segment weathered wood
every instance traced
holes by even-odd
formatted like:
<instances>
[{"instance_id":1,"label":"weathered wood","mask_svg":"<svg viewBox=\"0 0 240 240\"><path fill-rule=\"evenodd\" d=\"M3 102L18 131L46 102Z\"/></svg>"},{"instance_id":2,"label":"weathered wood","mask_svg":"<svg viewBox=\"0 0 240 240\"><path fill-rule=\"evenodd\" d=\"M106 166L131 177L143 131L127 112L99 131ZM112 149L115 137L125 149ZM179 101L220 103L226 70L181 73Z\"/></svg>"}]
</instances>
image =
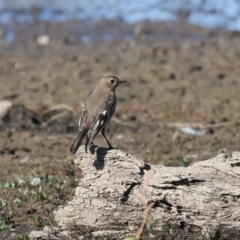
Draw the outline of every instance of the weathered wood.
<instances>
[{"instance_id":1,"label":"weathered wood","mask_svg":"<svg viewBox=\"0 0 240 240\"><path fill-rule=\"evenodd\" d=\"M154 205L150 212L153 230L160 231L167 224L182 226L193 225L205 230L221 225L227 228L236 227L240 227L240 152L233 152L231 157L221 154L214 158L209 160L198 162L188 167L167 167L155 165L149 165L131 155L116 149L109 150L92 146L91 153L85 153L84 148L80 148L76 155L75 164L79 166L82 170L83 176L76 190L75 195L65 208L60 209L55 212L55 218L62 230L71 231L85 227L94 234L100 236L106 236L109 234L117 239L121 239L121 237L130 232L135 233L142 220L143 208L143 185L147 183L147 203L154 202ZM143 177L148 172L148 179L144 184Z\"/></svg>"}]
</instances>

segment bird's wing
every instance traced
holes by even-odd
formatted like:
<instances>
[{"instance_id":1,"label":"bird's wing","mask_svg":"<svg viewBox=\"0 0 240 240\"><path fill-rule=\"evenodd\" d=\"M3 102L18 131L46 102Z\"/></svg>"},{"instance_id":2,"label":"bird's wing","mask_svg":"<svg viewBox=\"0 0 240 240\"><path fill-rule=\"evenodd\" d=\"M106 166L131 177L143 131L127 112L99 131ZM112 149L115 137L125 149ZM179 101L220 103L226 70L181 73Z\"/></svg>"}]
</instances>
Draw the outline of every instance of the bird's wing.
<instances>
[{"instance_id":1,"label":"bird's wing","mask_svg":"<svg viewBox=\"0 0 240 240\"><path fill-rule=\"evenodd\" d=\"M88 136L89 138L89 143L91 143L102 128L103 125L105 121L104 120L106 116L105 113L107 111L100 113L92 119L92 124L90 129L89 130Z\"/></svg>"},{"instance_id":2,"label":"bird's wing","mask_svg":"<svg viewBox=\"0 0 240 240\"><path fill-rule=\"evenodd\" d=\"M91 143L97 135L106 125L111 119L114 113L116 106L116 104L112 104L111 108L102 112L100 112L97 116L96 115L92 121L92 123L91 128L90 128L88 133L89 139L89 143Z\"/></svg>"},{"instance_id":3,"label":"bird's wing","mask_svg":"<svg viewBox=\"0 0 240 240\"><path fill-rule=\"evenodd\" d=\"M105 116L106 120L105 125L108 123L109 123L113 116L115 112L116 106L116 101L111 105L110 109L108 109L106 113L106 118Z\"/></svg>"},{"instance_id":4,"label":"bird's wing","mask_svg":"<svg viewBox=\"0 0 240 240\"><path fill-rule=\"evenodd\" d=\"M88 112L87 109L83 109L83 110L79 119L79 121L78 128L79 132L83 130L81 129L83 129L85 124L86 124L88 116Z\"/></svg>"},{"instance_id":5,"label":"bird's wing","mask_svg":"<svg viewBox=\"0 0 240 240\"><path fill-rule=\"evenodd\" d=\"M87 108L84 108L79 119L79 124L78 128L79 132L78 135L72 145L70 149L70 150L73 154L76 153L82 142L85 137L88 133L90 126L90 124L88 122L88 113L86 109Z\"/></svg>"}]
</instances>

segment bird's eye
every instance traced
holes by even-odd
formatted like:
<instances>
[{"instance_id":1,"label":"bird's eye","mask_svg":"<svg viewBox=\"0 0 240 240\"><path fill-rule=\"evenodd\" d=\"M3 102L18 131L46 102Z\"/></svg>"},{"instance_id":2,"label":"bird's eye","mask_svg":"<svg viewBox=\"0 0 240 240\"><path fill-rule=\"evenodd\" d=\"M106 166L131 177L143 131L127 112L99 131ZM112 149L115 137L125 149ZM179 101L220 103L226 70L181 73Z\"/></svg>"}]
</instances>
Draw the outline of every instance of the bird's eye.
<instances>
[{"instance_id":1,"label":"bird's eye","mask_svg":"<svg viewBox=\"0 0 240 240\"><path fill-rule=\"evenodd\" d=\"M113 78L112 80L109 81L113 84L114 82Z\"/></svg>"}]
</instances>

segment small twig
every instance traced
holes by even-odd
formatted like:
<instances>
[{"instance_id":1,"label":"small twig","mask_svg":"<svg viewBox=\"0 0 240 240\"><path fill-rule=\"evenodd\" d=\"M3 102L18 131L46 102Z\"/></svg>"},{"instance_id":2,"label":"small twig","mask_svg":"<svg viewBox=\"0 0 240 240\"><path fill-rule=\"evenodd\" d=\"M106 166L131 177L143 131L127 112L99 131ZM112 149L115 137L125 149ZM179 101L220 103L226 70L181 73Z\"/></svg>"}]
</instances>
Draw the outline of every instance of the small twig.
<instances>
[{"instance_id":1,"label":"small twig","mask_svg":"<svg viewBox=\"0 0 240 240\"><path fill-rule=\"evenodd\" d=\"M178 135L178 131L176 130L172 138L173 143L176 139Z\"/></svg>"},{"instance_id":2,"label":"small twig","mask_svg":"<svg viewBox=\"0 0 240 240\"><path fill-rule=\"evenodd\" d=\"M137 232L136 235L136 240L139 240L141 236L145 226L147 219L149 211L150 211L154 204L154 202L153 202L146 206L145 210L144 208L143 216L143 220L140 227Z\"/></svg>"},{"instance_id":3,"label":"small twig","mask_svg":"<svg viewBox=\"0 0 240 240\"><path fill-rule=\"evenodd\" d=\"M142 125L151 126L167 127L174 128L182 128L187 127L203 129L212 128L224 127L228 125L230 125L230 123L222 123L212 124L194 123L190 123L172 122L167 122L165 123L142 123Z\"/></svg>"},{"instance_id":4,"label":"small twig","mask_svg":"<svg viewBox=\"0 0 240 240\"><path fill-rule=\"evenodd\" d=\"M137 128L136 124L137 125L136 123L135 126L126 122L123 122L119 119L115 117L113 117L112 120L114 122L122 126L123 126L135 129Z\"/></svg>"},{"instance_id":5,"label":"small twig","mask_svg":"<svg viewBox=\"0 0 240 240\"><path fill-rule=\"evenodd\" d=\"M43 121L41 117L42 116L40 116L35 112L31 110L26 108L22 108L22 111L30 117L34 119L40 123L44 122Z\"/></svg>"},{"instance_id":6,"label":"small twig","mask_svg":"<svg viewBox=\"0 0 240 240\"><path fill-rule=\"evenodd\" d=\"M74 112L74 109L70 106L66 104L56 104L58 105L53 105L55 106L49 107L44 113L43 111L43 115L44 115L55 110L62 109L68 110Z\"/></svg>"},{"instance_id":7,"label":"small twig","mask_svg":"<svg viewBox=\"0 0 240 240\"><path fill-rule=\"evenodd\" d=\"M136 126L152 126L161 127L176 128L178 129L188 127L201 129L202 130L210 128L216 128L223 127L233 124L231 123L221 123L211 124L197 123L193 123L175 122L159 122L161 123L136 122L135 124L131 124L126 122L123 122L119 119L115 117L113 117L112 121L122 126L129 127L135 129L138 127Z\"/></svg>"},{"instance_id":8,"label":"small twig","mask_svg":"<svg viewBox=\"0 0 240 240\"><path fill-rule=\"evenodd\" d=\"M48 124L50 123L61 117L62 117L67 114L67 112L64 112L57 114L53 116L47 121L43 124L49 125Z\"/></svg>"},{"instance_id":9,"label":"small twig","mask_svg":"<svg viewBox=\"0 0 240 240\"><path fill-rule=\"evenodd\" d=\"M64 136L65 138L74 139L76 138L76 135L74 134L64 134Z\"/></svg>"},{"instance_id":10,"label":"small twig","mask_svg":"<svg viewBox=\"0 0 240 240\"><path fill-rule=\"evenodd\" d=\"M147 191L149 176L148 172L145 172L143 182L142 194L144 207L145 209L147 206Z\"/></svg>"},{"instance_id":11,"label":"small twig","mask_svg":"<svg viewBox=\"0 0 240 240\"><path fill-rule=\"evenodd\" d=\"M154 204L154 202L149 204L148 206L147 201L147 193L148 181L149 177L148 172L145 172L144 178L143 181L142 195L143 199L144 209L143 216L143 220L136 234L135 239L138 240L139 240L143 232L144 228L146 224L147 219L149 211L150 211Z\"/></svg>"},{"instance_id":12,"label":"small twig","mask_svg":"<svg viewBox=\"0 0 240 240\"><path fill-rule=\"evenodd\" d=\"M27 167L25 167L25 169L32 173L34 176L38 176L39 175L35 173L31 168Z\"/></svg>"}]
</instances>

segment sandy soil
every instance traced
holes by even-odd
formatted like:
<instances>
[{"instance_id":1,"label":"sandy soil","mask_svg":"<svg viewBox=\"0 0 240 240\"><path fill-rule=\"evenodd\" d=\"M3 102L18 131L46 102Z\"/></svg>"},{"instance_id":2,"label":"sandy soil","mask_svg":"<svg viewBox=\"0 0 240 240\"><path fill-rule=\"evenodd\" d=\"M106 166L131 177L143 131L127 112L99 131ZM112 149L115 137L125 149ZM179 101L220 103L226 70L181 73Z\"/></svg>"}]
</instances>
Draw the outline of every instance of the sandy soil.
<instances>
[{"instance_id":1,"label":"sandy soil","mask_svg":"<svg viewBox=\"0 0 240 240\"><path fill-rule=\"evenodd\" d=\"M183 24L168 25L161 23L145 23L134 26L105 22L96 27L96 29L107 29L115 34L115 38L108 41L97 38L86 44L77 40L89 30L89 26L79 25L75 22L68 25L40 23L33 28L17 26L16 42L9 44L1 40L0 57L0 98L12 101L14 106L1 123L0 140L1 167L0 172L0 181L16 182L16 174L26 177L51 175L56 176L80 176L80 171L73 166L74 156L70 154L69 149L77 133L77 120L84 102L100 78L107 75L115 75L130 82L117 88L118 104L115 116L107 132L113 146L135 155L152 164L163 164L169 166L186 166L194 162L216 156L220 151L229 153L240 148L239 120L240 116L240 55L239 34L212 31ZM13 218L13 222L32 228L36 228L28 218L18 216L27 209L22 206L15 209L17 217ZM179 130L179 126L187 126L206 131L202 136L188 135ZM38 45L36 38L42 33L50 34L50 43L45 46ZM100 146L108 146L100 135L94 143ZM132 36L132 40L122 40L121 34ZM38 215L42 215L41 208L35 208ZM72 31L69 26L74 26Z\"/></svg>"}]
</instances>

